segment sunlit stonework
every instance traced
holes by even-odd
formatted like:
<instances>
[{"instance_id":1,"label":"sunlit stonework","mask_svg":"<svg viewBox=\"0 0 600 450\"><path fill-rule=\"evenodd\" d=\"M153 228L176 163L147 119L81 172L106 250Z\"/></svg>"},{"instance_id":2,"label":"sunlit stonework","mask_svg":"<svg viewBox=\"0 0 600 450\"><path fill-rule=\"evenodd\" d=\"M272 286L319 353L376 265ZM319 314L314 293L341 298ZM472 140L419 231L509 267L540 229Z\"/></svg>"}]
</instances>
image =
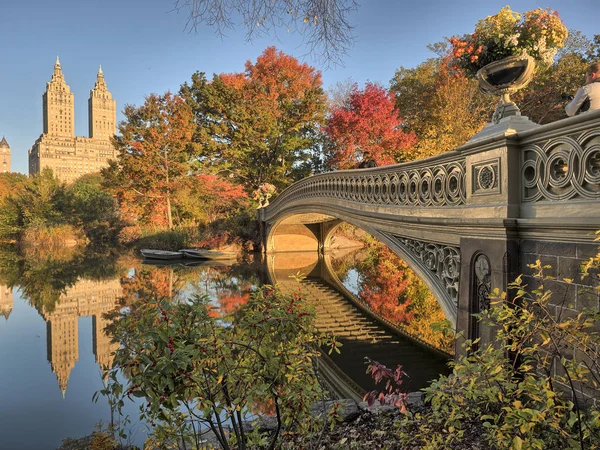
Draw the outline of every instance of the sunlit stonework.
<instances>
[{"instance_id":1,"label":"sunlit stonework","mask_svg":"<svg viewBox=\"0 0 600 450\"><path fill-rule=\"evenodd\" d=\"M116 102L107 88L101 66L98 72L94 88L90 92L89 105L89 137L75 136L74 128L74 95L65 81L60 63L57 57L51 81L47 83L46 91L43 95L43 132L29 151L29 175L40 173L46 167L50 168L59 180L70 183L84 174L96 172L107 165L109 159L115 158L115 151L109 139L116 133Z\"/></svg>"}]
</instances>

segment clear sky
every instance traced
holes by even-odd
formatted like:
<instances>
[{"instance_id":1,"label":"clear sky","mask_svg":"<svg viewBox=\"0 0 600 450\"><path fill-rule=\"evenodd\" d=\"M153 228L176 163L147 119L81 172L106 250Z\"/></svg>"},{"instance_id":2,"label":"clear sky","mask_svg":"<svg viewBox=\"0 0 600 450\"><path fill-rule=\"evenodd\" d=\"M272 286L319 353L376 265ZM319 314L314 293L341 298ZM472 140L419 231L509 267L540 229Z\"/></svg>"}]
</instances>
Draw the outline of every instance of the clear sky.
<instances>
[{"instance_id":1,"label":"clear sky","mask_svg":"<svg viewBox=\"0 0 600 450\"><path fill-rule=\"evenodd\" d=\"M453 35L472 32L478 19L498 12L508 0L363 0L351 19L354 25L355 43L344 60L344 65L328 69L306 54L307 48L302 46L299 36L280 32L280 39L270 38L247 43L243 28L231 32L222 40L213 30L205 27L196 34L185 31L186 14L173 12L173 0L0 0L0 136L5 136L12 150L12 171L28 173L27 152L42 131L42 95L51 76L55 59L59 55L65 78L75 96L75 126L77 135L87 136L87 101L101 63L108 87L117 102L117 120L122 120L121 112L125 104L140 105L147 94L174 91L197 70L208 74L243 71L246 59L254 60L267 46L272 45L322 70L325 88L349 78L361 84L368 80L387 85L399 66L414 67L432 55L425 46ZM523 0L510 3L512 9L521 12L539 7L549 7L559 11L568 28L580 30L589 37L600 33L598 0Z\"/></svg>"}]
</instances>

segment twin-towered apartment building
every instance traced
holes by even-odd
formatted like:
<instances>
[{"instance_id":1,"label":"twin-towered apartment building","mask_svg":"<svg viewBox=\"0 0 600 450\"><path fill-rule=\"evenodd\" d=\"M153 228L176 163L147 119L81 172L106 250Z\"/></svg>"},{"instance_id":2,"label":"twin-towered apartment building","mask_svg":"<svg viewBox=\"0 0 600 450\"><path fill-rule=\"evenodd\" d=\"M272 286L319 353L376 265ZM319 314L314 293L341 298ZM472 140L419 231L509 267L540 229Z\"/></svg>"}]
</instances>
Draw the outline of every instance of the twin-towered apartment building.
<instances>
[{"instance_id":1,"label":"twin-towered apartment building","mask_svg":"<svg viewBox=\"0 0 600 450\"><path fill-rule=\"evenodd\" d=\"M47 84L43 99L43 132L29 151L29 175L40 173L46 167L50 168L59 180L69 183L85 174L96 172L108 165L108 160L116 158L115 150L109 139L116 133L116 103L108 89L100 66L94 88L90 92L88 103L89 137L75 136L74 117L74 95L65 81L60 62L57 56L52 77ZM2 142L0 142L0 164L2 164Z\"/></svg>"}]
</instances>

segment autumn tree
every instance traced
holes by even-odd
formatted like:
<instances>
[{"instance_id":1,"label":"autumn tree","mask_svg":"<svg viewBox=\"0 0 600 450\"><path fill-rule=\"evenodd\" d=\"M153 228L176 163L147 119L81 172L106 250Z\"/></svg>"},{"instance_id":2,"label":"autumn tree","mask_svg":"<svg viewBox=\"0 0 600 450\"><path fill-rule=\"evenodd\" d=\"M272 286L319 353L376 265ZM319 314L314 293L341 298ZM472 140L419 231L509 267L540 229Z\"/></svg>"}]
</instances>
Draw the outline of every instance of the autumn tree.
<instances>
[{"instance_id":1,"label":"autumn tree","mask_svg":"<svg viewBox=\"0 0 600 450\"><path fill-rule=\"evenodd\" d=\"M202 173L211 173L229 177L236 183L243 184L248 194L267 181L280 188L309 174L311 158L318 143L318 127L324 116L325 101L320 72L306 64L301 64L293 57L269 47L257 59L256 63L247 62L245 72L240 73L215 75L210 82L203 73L194 73L190 84L186 83L181 87L181 94L194 111L197 125L194 140L197 146L197 165Z\"/></svg>"},{"instance_id":2,"label":"autumn tree","mask_svg":"<svg viewBox=\"0 0 600 450\"><path fill-rule=\"evenodd\" d=\"M360 90L355 83L346 102L343 102L332 110L325 129L330 142L325 151L329 164L332 168L343 169L355 168L365 153L369 153L371 158L379 165L386 165L406 160L410 149L415 142L415 134L404 132L399 111L395 106L393 96L382 87L372 83L367 83L364 90Z\"/></svg>"},{"instance_id":3,"label":"autumn tree","mask_svg":"<svg viewBox=\"0 0 600 450\"><path fill-rule=\"evenodd\" d=\"M197 174L192 177L189 188L183 191L178 194L178 200L181 205L187 205L189 208L181 208L184 210L188 209L194 213L194 218L209 224L217 220L236 213L241 208L248 205L248 196L241 185L231 183L228 179L216 175L208 174Z\"/></svg>"},{"instance_id":4,"label":"autumn tree","mask_svg":"<svg viewBox=\"0 0 600 450\"><path fill-rule=\"evenodd\" d=\"M395 94L396 105L402 112L407 131L415 132L417 140L412 159L420 159L450 151L465 143L488 123L498 100L494 97L480 93L477 82L454 72L448 67L448 61L443 57L430 59L411 69L400 67L391 81L391 91ZM435 45L431 47L443 53L443 45Z\"/></svg>"},{"instance_id":5,"label":"autumn tree","mask_svg":"<svg viewBox=\"0 0 600 450\"><path fill-rule=\"evenodd\" d=\"M156 212L161 216L169 229L173 229L172 202L175 192L189 182L190 160L190 145L195 126L192 110L179 96L168 93L161 96L152 94L146 98L144 105L138 107L127 105L124 111L125 120L119 124L120 136L115 137L113 142L118 152L118 159L112 162L108 168L103 170L107 185L115 191L120 202L132 202L136 204L142 219L156 224Z\"/></svg>"}]
</instances>

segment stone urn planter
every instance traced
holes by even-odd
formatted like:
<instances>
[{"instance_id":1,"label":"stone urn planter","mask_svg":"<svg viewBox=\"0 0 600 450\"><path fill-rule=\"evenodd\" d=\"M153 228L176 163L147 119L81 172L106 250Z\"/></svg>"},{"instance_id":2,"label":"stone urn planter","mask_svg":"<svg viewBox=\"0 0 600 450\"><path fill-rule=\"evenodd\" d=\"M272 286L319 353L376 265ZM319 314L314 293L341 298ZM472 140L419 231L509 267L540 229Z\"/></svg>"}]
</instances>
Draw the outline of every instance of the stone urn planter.
<instances>
[{"instance_id":1,"label":"stone urn planter","mask_svg":"<svg viewBox=\"0 0 600 450\"><path fill-rule=\"evenodd\" d=\"M501 99L492 117L492 122L497 124L502 118L521 114L515 103L510 100L510 94L515 92L527 86L533 77L535 66L535 60L530 56L525 53L521 55L512 56L490 63L483 67L477 72L476 77L479 83L479 87L481 91L487 94L500 95Z\"/></svg>"}]
</instances>

